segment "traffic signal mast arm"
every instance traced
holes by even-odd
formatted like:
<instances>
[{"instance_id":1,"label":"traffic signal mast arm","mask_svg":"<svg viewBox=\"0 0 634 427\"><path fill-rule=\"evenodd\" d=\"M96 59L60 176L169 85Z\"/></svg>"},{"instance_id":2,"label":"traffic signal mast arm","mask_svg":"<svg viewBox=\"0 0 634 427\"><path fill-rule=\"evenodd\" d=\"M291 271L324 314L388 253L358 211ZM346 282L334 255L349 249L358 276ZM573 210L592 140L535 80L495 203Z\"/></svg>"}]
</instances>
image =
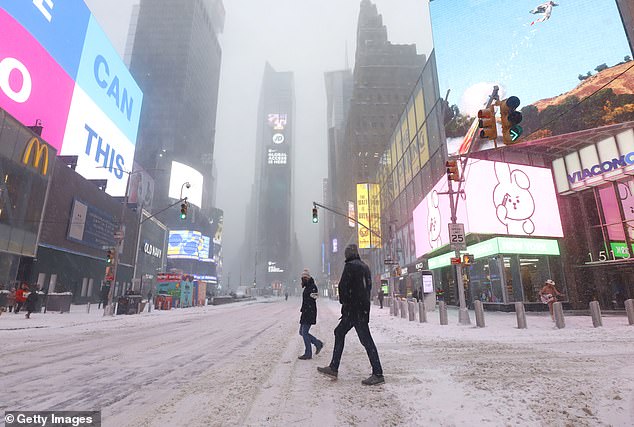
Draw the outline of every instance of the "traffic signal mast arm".
<instances>
[{"instance_id":1,"label":"traffic signal mast arm","mask_svg":"<svg viewBox=\"0 0 634 427\"><path fill-rule=\"evenodd\" d=\"M371 229L364 224L360 223L356 218L353 218L343 213L339 212L333 208L320 204L316 202L313 202L313 207L317 206L322 208L333 213L344 217L352 221L368 230L369 232L375 236L380 239L383 237L377 234Z\"/></svg>"}]
</instances>

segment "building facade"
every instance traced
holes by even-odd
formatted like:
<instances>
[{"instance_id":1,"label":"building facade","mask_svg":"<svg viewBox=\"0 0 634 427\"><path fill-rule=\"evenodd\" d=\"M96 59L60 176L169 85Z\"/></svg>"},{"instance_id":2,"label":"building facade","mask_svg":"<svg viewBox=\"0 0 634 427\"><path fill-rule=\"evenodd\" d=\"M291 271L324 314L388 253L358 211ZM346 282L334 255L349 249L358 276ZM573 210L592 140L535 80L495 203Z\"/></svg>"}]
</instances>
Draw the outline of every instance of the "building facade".
<instances>
[{"instance_id":1,"label":"building facade","mask_svg":"<svg viewBox=\"0 0 634 427\"><path fill-rule=\"evenodd\" d=\"M56 150L30 129L24 126L4 110L0 109L0 174L1 178L0 183L0 281L7 289L15 284L15 280L25 280L27 275L26 266L32 263L37 255L38 248L37 244L41 229L45 203L54 172Z\"/></svg>"},{"instance_id":2,"label":"building facade","mask_svg":"<svg viewBox=\"0 0 634 427\"><path fill-rule=\"evenodd\" d=\"M135 161L152 175L156 182L154 198L155 210L167 206L170 199L168 193L172 161L187 165L203 175L204 182L201 208L206 215L210 215L214 196L213 158L220 69L222 53L218 38L224 27L224 9L222 0L190 0L179 2L164 0L142 0L138 9L138 18L132 28L136 28L130 61L130 70L146 93L142 112Z\"/></svg>"},{"instance_id":3,"label":"building facade","mask_svg":"<svg viewBox=\"0 0 634 427\"><path fill-rule=\"evenodd\" d=\"M325 188L323 201L330 207L339 208L343 213L348 214L348 209L346 197L346 192L342 190L337 172L337 163L343 158L345 151L345 127L352 94L353 83L352 70L347 70L334 71L325 73L325 80L327 104L328 166L328 177ZM329 289L338 279L338 275L341 271L343 249L338 246L344 243L342 238L336 230L345 230L349 225L349 220L341 216L328 211L322 211L320 217L322 223L322 242L324 254L324 279L330 282ZM352 227L357 226L352 221Z\"/></svg>"},{"instance_id":4,"label":"building facade","mask_svg":"<svg viewBox=\"0 0 634 427\"><path fill-rule=\"evenodd\" d=\"M368 0L362 0L358 21L352 93L343 133L343 144L336 146L336 161L333 169L335 178L328 177L337 190L335 198L338 210L346 210L351 206L350 212L358 212L360 206L355 206L357 198L357 184L374 182L381 158L402 112L407 107L408 99L425 63L425 56L417 54L415 45L396 45L389 42L386 28L376 6ZM348 243L357 243L357 228L350 227L346 219L336 222L336 237L339 247L345 247ZM343 261L334 263L331 272L331 280L338 281L343 265Z\"/></svg>"},{"instance_id":5,"label":"building facade","mask_svg":"<svg viewBox=\"0 0 634 427\"><path fill-rule=\"evenodd\" d=\"M634 52L634 4L629 0L616 0L620 15L623 21L624 26L630 46L633 54Z\"/></svg>"},{"instance_id":6,"label":"building facade","mask_svg":"<svg viewBox=\"0 0 634 427\"><path fill-rule=\"evenodd\" d=\"M260 97L257 121L255 179L253 202L255 206L250 211L253 216L248 216L247 221L252 223L254 232L246 234L248 240L244 243L248 250L243 259L245 266L244 271L254 272L254 286L261 289L276 288L283 286L289 286L296 272L296 254L293 250L295 237L292 215L294 156L293 158L295 111L294 76L292 72L277 72L267 63L265 67Z\"/></svg>"}]
</instances>

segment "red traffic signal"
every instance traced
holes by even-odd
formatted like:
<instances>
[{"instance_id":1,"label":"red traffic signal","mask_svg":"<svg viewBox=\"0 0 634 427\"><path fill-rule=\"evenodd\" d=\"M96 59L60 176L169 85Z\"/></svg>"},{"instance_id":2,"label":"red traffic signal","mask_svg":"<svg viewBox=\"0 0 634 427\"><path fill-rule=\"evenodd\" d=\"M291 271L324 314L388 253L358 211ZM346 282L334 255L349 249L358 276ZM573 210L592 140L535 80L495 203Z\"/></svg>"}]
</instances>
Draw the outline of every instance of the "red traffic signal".
<instances>
[{"instance_id":1,"label":"red traffic signal","mask_svg":"<svg viewBox=\"0 0 634 427\"><path fill-rule=\"evenodd\" d=\"M495 116L495 109L492 105L489 109L482 109L478 111L478 116L479 120L478 124L480 129L480 138L485 138L491 140L495 140L497 137L497 128Z\"/></svg>"},{"instance_id":2,"label":"red traffic signal","mask_svg":"<svg viewBox=\"0 0 634 427\"><path fill-rule=\"evenodd\" d=\"M457 160L448 160L446 163L446 169L448 180L455 181L460 181L460 177Z\"/></svg>"}]
</instances>

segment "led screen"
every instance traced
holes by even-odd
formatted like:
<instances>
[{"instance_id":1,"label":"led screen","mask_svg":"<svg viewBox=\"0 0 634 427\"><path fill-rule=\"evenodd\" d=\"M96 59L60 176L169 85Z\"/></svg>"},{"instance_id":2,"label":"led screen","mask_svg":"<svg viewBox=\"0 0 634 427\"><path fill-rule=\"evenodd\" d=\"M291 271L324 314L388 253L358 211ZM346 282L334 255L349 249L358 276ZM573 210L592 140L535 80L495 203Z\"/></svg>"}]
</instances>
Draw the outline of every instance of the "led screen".
<instances>
[{"instance_id":1,"label":"led screen","mask_svg":"<svg viewBox=\"0 0 634 427\"><path fill-rule=\"evenodd\" d=\"M131 172L143 94L108 39L82 0L50 1L24 1L0 0L0 26L2 33L0 40L0 106L26 125L34 125L38 119L43 127L42 138L55 147L60 155L74 155L78 157L77 171L88 179L108 179L106 192L117 197L125 193L128 176L125 172Z\"/></svg>"},{"instance_id":2,"label":"led screen","mask_svg":"<svg viewBox=\"0 0 634 427\"><path fill-rule=\"evenodd\" d=\"M481 0L475 1L453 0L432 0L430 5L440 93L449 93L448 104L451 114L445 119L449 153L466 152L473 142L480 145L475 118L479 109L483 108L494 85L499 85L501 97L518 96L521 101L523 136L518 141L535 139L634 120L634 74L631 70L631 52L615 0L558 0L553 2L540 0ZM586 98L581 107L572 109L573 105Z\"/></svg>"},{"instance_id":3,"label":"led screen","mask_svg":"<svg viewBox=\"0 0 634 427\"><path fill-rule=\"evenodd\" d=\"M188 230L171 230L169 233L168 258L177 258L198 259L202 236L201 232Z\"/></svg>"},{"instance_id":4,"label":"led screen","mask_svg":"<svg viewBox=\"0 0 634 427\"><path fill-rule=\"evenodd\" d=\"M471 159L465 169L466 181L463 194L458 202L457 221L464 224L466 233L493 234L523 236L563 237L562 229L554 185L550 169ZM447 177L443 177L423 201L415 209L413 214L416 254L417 258L448 244L448 229L451 213L448 195L439 194L447 191Z\"/></svg>"},{"instance_id":5,"label":"led screen","mask_svg":"<svg viewBox=\"0 0 634 427\"><path fill-rule=\"evenodd\" d=\"M189 203L193 204L199 207L202 206L203 180L203 175L193 168L181 163L172 161L172 163L168 196L175 199L187 197ZM189 183L189 187L185 183Z\"/></svg>"}]
</instances>

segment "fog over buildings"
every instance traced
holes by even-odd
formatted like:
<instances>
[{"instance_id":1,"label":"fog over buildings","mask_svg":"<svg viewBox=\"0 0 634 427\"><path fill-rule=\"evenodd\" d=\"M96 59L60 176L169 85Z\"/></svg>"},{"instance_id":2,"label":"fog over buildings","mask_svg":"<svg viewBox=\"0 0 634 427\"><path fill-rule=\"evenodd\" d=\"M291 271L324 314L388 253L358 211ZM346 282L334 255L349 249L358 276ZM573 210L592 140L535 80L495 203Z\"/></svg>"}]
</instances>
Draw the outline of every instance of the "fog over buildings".
<instances>
[{"instance_id":1,"label":"fog over buildings","mask_svg":"<svg viewBox=\"0 0 634 427\"><path fill-rule=\"evenodd\" d=\"M225 0L226 21L224 31L219 38L222 51L222 60L214 156L218 172L216 206L224 210L224 231L223 244L225 285L230 272L232 287L237 286L240 261L239 251L244 239L248 203L254 178L255 146L258 103L265 63L269 62L276 70L293 72L295 77L296 116L295 133L294 223L305 266L316 272L321 270L321 250L319 242L319 227L310 222L312 201L322 201L323 178L327 177L327 126L324 72L354 67L357 23L361 1L355 0L324 0L317 2L290 0ZM426 2L417 0L375 0L376 5L386 27L389 41L396 44L416 44L418 53L428 55L432 49L431 31ZM133 6L139 0L85 1L123 57Z\"/></svg>"}]
</instances>

